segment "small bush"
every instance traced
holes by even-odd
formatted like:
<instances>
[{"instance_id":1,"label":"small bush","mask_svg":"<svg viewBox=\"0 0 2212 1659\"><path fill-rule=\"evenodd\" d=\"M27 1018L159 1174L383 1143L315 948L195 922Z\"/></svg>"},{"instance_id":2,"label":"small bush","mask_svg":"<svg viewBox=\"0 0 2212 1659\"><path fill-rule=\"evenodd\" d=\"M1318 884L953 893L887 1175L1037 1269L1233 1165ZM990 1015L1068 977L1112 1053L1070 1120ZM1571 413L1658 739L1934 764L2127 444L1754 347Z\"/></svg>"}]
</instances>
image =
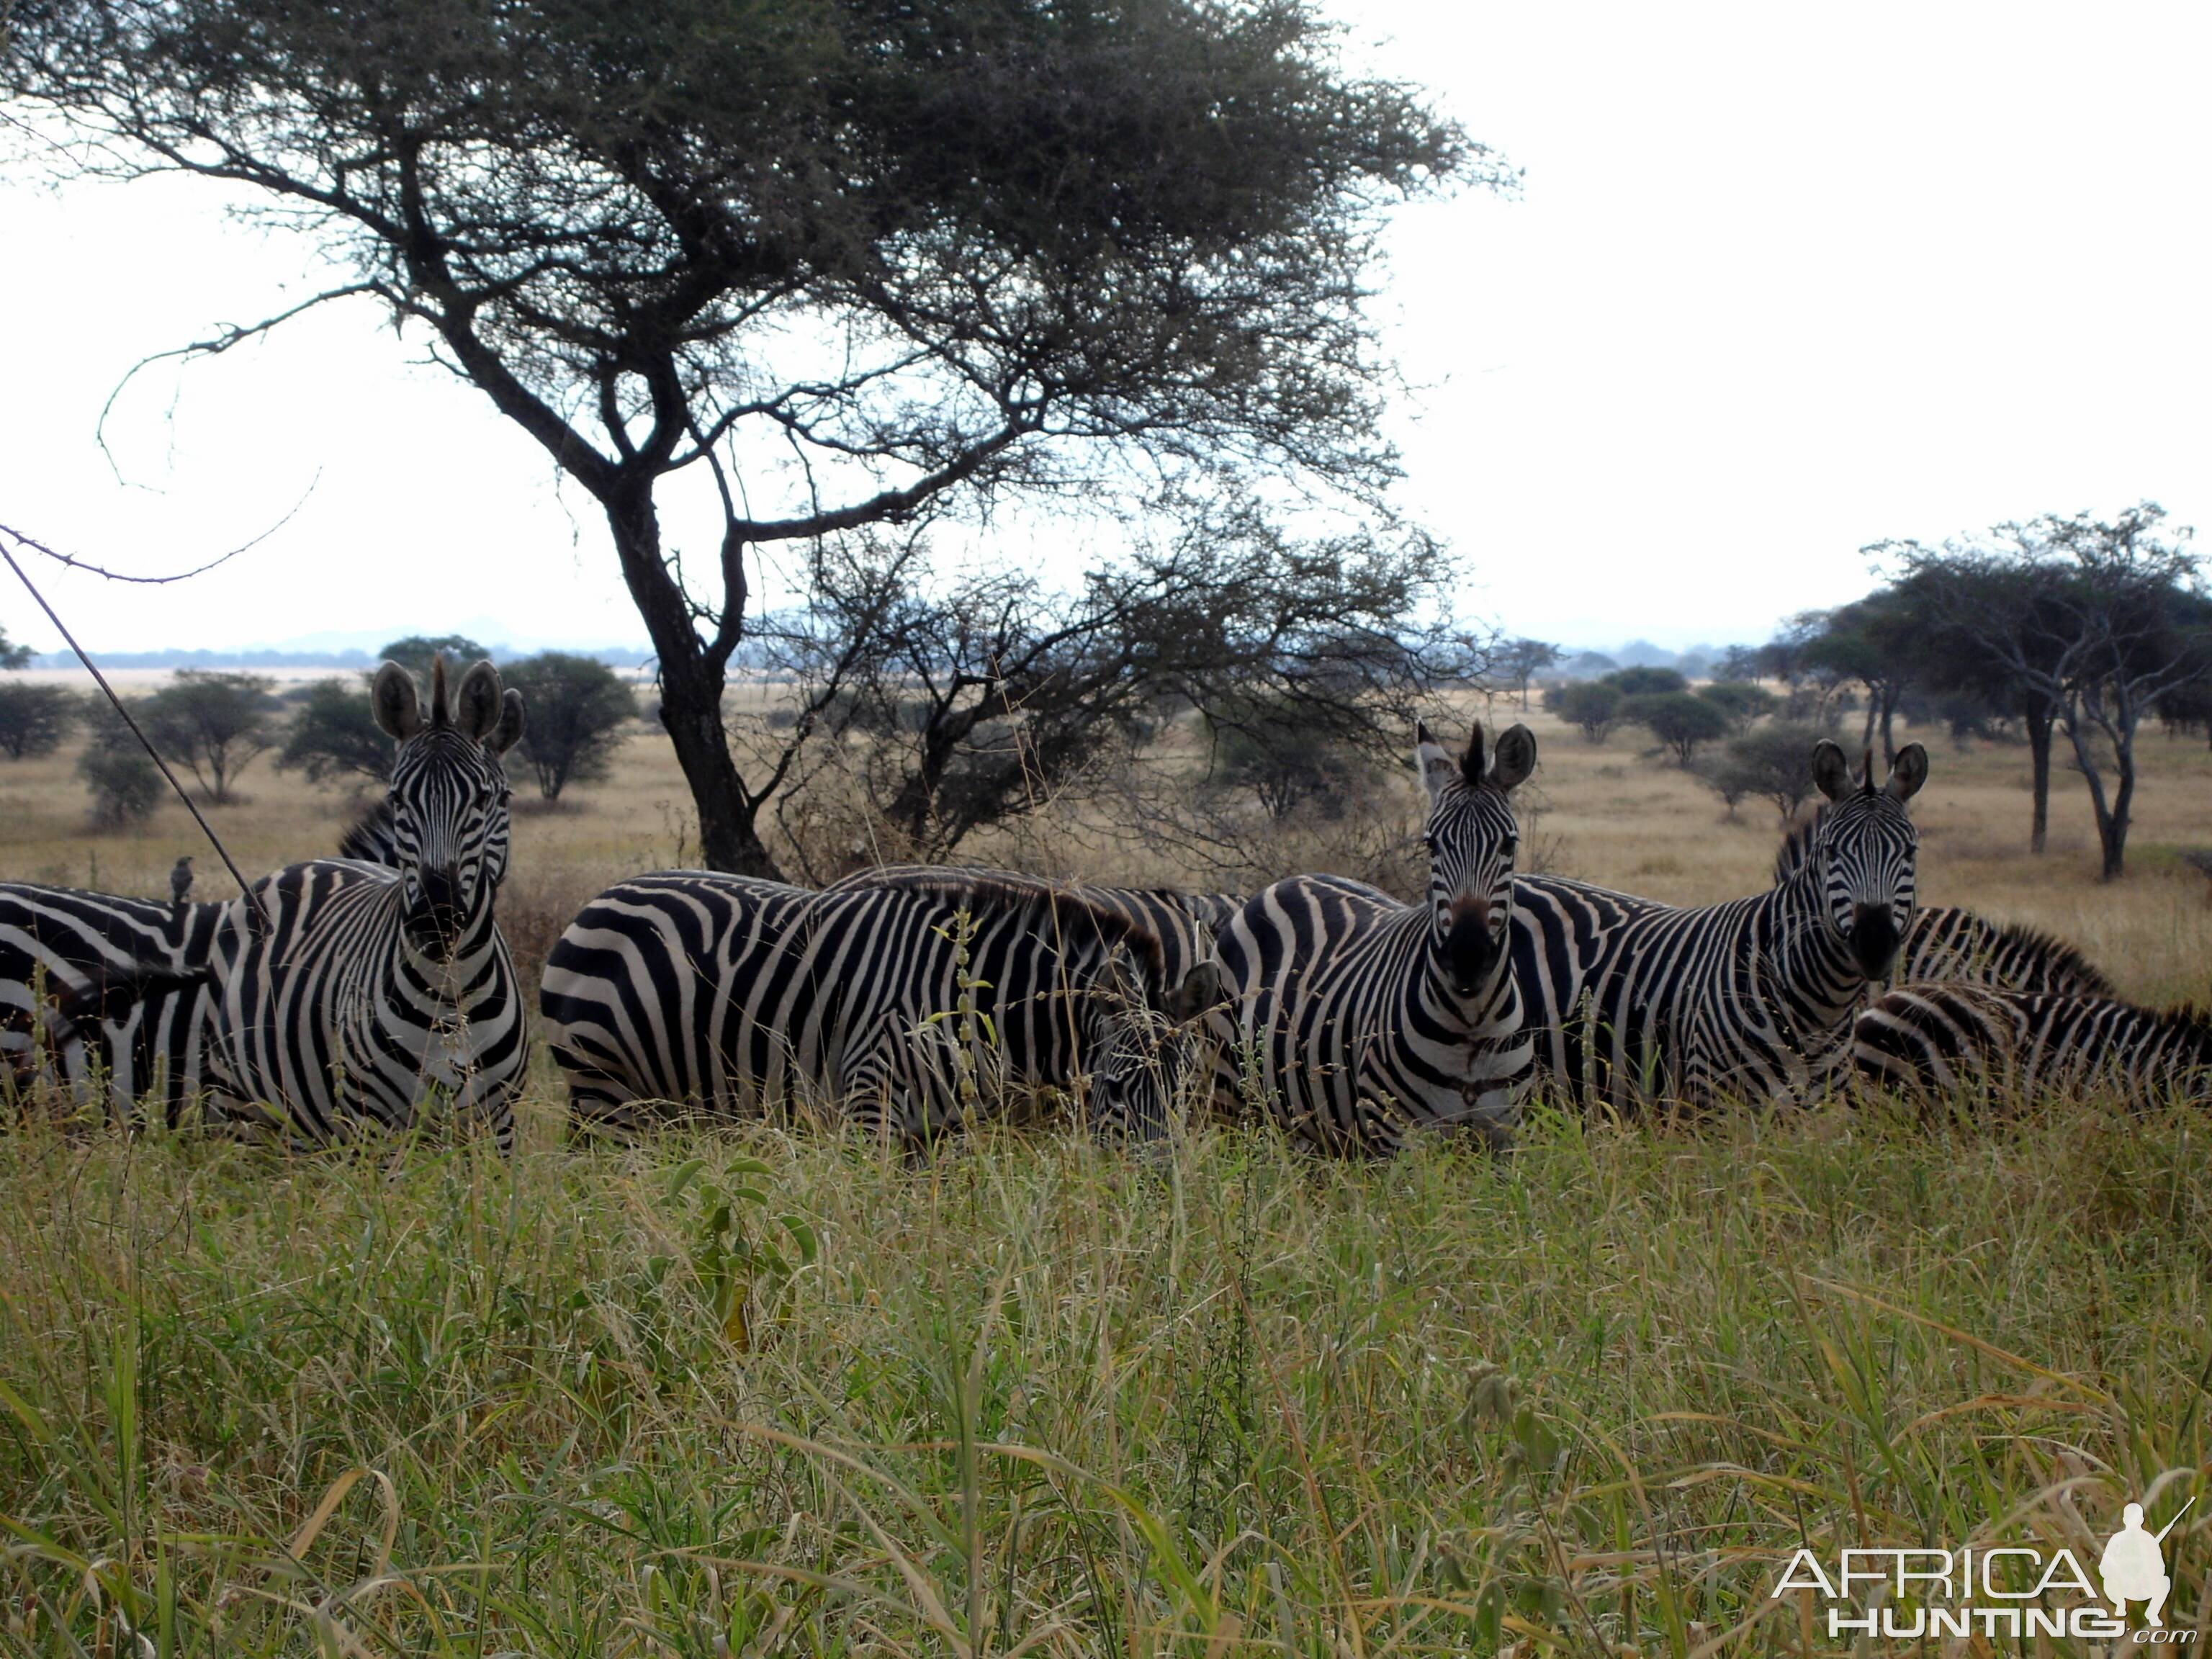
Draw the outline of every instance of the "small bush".
<instances>
[{"instance_id":1,"label":"small bush","mask_svg":"<svg viewBox=\"0 0 2212 1659\"><path fill-rule=\"evenodd\" d=\"M1620 719L1648 727L1662 745L1673 750L1680 764L1688 767L1698 745L1726 737L1730 729L1730 719L1718 706L1686 691L1678 690L1626 697L1620 708Z\"/></svg>"},{"instance_id":2,"label":"small bush","mask_svg":"<svg viewBox=\"0 0 2212 1659\"><path fill-rule=\"evenodd\" d=\"M1550 688L1544 699L1546 708L1580 728L1585 739L1593 744L1603 743L1619 717L1624 696L1617 687L1605 681L1579 681Z\"/></svg>"},{"instance_id":3,"label":"small bush","mask_svg":"<svg viewBox=\"0 0 2212 1659\"><path fill-rule=\"evenodd\" d=\"M1832 729L1808 723L1773 722L1732 739L1696 769L1733 810L1737 802L1749 796L1772 801L1784 821L1792 820L1814 792L1811 763L1812 750L1821 738L1833 736Z\"/></svg>"},{"instance_id":4,"label":"small bush","mask_svg":"<svg viewBox=\"0 0 2212 1659\"><path fill-rule=\"evenodd\" d=\"M523 694L526 723L519 752L535 772L544 799L556 800L566 785L605 777L628 726L637 717L637 702L629 686L609 666L590 657L547 651L512 662L501 670L503 684Z\"/></svg>"},{"instance_id":5,"label":"small bush","mask_svg":"<svg viewBox=\"0 0 2212 1659\"><path fill-rule=\"evenodd\" d=\"M311 783L352 776L388 784L395 748L394 742L376 726L364 678L349 676L317 680L304 689L276 763L280 769L301 769Z\"/></svg>"},{"instance_id":6,"label":"small bush","mask_svg":"<svg viewBox=\"0 0 2212 1659\"><path fill-rule=\"evenodd\" d=\"M1699 688L1696 695L1720 709L1726 714L1736 735L1747 733L1759 718L1772 713L1780 706L1780 699L1760 686L1751 683L1723 681Z\"/></svg>"},{"instance_id":7,"label":"small bush","mask_svg":"<svg viewBox=\"0 0 2212 1659\"><path fill-rule=\"evenodd\" d=\"M118 831L144 823L159 805L166 787L159 770L135 735L112 714L100 723L92 739L77 763L77 770L92 793L92 817L94 827L104 831Z\"/></svg>"},{"instance_id":8,"label":"small bush","mask_svg":"<svg viewBox=\"0 0 2212 1659\"><path fill-rule=\"evenodd\" d=\"M1674 669L1653 666L1638 666L1621 669L1604 676L1604 682L1618 690L1624 697L1639 697L1686 691L1689 683L1681 673Z\"/></svg>"}]
</instances>

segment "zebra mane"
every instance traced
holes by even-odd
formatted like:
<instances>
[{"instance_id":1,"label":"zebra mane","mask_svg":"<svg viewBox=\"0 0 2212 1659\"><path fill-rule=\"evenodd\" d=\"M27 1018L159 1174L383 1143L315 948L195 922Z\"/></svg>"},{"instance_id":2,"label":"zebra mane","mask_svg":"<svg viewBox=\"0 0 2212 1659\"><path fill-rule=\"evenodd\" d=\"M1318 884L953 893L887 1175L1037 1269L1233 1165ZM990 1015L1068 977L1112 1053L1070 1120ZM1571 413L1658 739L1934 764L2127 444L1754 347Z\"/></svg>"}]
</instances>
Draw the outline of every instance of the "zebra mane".
<instances>
[{"instance_id":1,"label":"zebra mane","mask_svg":"<svg viewBox=\"0 0 2212 1659\"><path fill-rule=\"evenodd\" d=\"M1789 828L1778 850L1773 867L1773 885L1779 887L1787 882L1806 864L1823 820L1825 811L1824 805Z\"/></svg>"},{"instance_id":2,"label":"zebra mane","mask_svg":"<svg viewBox=\"0 0 2212 1659\"><path fill-rule=\"evenodd\" d=\"M2052 934L2025 924L1992 924L2000 941L2031 952L2056 972L2065 975L2087 989L2081 994L2111 997L2117 994L2111 981L2080 949ZM2191 1012L2185 1007L2179 1012Z\"/></svg>"},{"instance_id":3,"label":"zebra mane","mask_svg":"<svg viewBox=\"0 0 2212 1659\"><path fill-rule=\"evenodd\" d=\"M842 879L830 890L885 889L938 896L974 914L1035 915L1039 930L1051 929L1058 937L1108 947L1124 944L1138 955L1146 981L1165 991L1165 949L1154 929L1068 884L1012 872L953 867L891 866Z\"/></svg>"},{"instance_id":4,"label":"zebra mane","mask_svg":"<svg viewBox=\"0 0 2212 1659\"><path fill-rule=\"evenodd\" d=\"M338 857L379 864L390 863L389 852L392 838L392 814L388 797L380 797L361 813L340 839L337 848Z\"/></svg>"}]
</instances>

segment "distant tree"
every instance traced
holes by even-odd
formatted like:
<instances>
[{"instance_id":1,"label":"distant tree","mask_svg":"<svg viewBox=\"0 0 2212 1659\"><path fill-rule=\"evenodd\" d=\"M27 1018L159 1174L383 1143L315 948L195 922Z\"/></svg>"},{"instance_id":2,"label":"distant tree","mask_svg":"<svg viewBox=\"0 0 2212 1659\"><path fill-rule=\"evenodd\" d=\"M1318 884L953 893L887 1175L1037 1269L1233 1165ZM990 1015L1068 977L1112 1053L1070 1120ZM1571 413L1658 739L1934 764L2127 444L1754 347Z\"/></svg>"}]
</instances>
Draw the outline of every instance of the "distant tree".
<instances>
[{"instance_id":1,"label":"distant tree","mask_svg":"<svg viewBox=\"0 0 2212 1659\"><path fill-rule=\"evenodd\" d=\"M2121 877L2137 779L2135 744L2140 721L2166 696L2212 675L2212 600L2206 599L2189 529L2162 533L2163 508L2146 501L2106 522L2083 514L1998 526L1988 541L1929 550L1911 543L1884 544L1875 551L1898 558L1917 602L1928 609L1934 634L2027 699L2032 725L2039 714L2062 725L2090 797L2099 830L2103 879Z\"/></svg>"},{"instance_id":2,"label":"distant tree","mask_svg":"<svg viewBox=\"0 0 2212 1659\"><path fill-rule=\"evenodd\" d=\"M1747 733L1759 719L1771 714L1780 705L1780 700L1759 685L1746 682L1721 680L1699 688L1695 695L1723 711L1736 734Z\"/></svg>"},{"instance_id":3,"label":"distant tree","mask_svg":"<svg viewBox=\"0 0 2212 1659\"><path fill-rule=\"evenodd\" d=\"M1886 759L1894 759L1893 718L1902 699L1926 678L1931 654L1930 621L1911 596L1887 587L1832 611L1803 613L1793 624L1800 663L1837 684L1858 683L1868 692L1861 748L1871 747L1878 733Z\"/></svg>"},{"instance_id":4,"label":"distant tree","mask_svg":"<svg viewBox=\"0 0 2212 1659\"><path fill-rule=\"evenodd\" d=\"M74 726L80 714L77 698L62 687L10 678L0 680L0 750L14 760L49 754L58 748Z\"/></svg>"},{"instance_id":5,"label":"distant tree","mask_svg":"<svg viewBox=\"0 0 2212 1659\"><path fill-rule=\"evenodd\" d=\"M1505 643L1498 651L1496 659L1499 672L1517 690L1522 710L1528 708L1528 689L1532 677L1561 660L1564 653L1558 645L1527 638L1516 638Z\"/></svg>"},{"instance_id":6,"label":"distant tree","mask_svg":"<svg viewBox=\"0 0 2212 1659\"><path fill-rule=\"evenodd\" d=\"M366 688L368 676L319 678L309 684L293 714L275 764L281 769L300 769L314 783L350 776L388 784L394 750L393 741L376 726Z\"/></svg>"},{"instance_id":7,"label":"distant tree","mask_svg":"<svg viewBox=\"0 0 2212 1659\"><path fill-rule=\"evenodd\" d=\"M1738 800L1753 796L1773 802L1785 823L1794 818L1814 791L1810 756L1820 739L1834 737L1833 729L1778 720L1729 739L1719 750L1704 757L1696 769L1698 775L1721 795L1732 812Z\"/></svg>"},{"instance_id":8,"label":"distant tree","mask_svg":"<svg viewBox=\"0 0 2212 1659\"><path fill-rule=\"evenodd\" d=\"M1620 719L1648 727L1662 745L1673 750L1680 764L1688 768L1698 746L1726 737L1733 726L1729 716L1717 705L1684 690L1628 696L1620 705Z\"/></svg>"},{"instance_id":9,"label":"distant tree","mask_svg":"<svg viewBox=\"0 0 2212 1659\"><path fill-rule=\"evenodd\" d=\"M1618 688L1602 680L1576 681L1551 690L1545 697L1546 708L1580 728L1588 743L1602 744L1620 714L1624 697Z\"/></svg>"},{"instance_id":10,"label":"distant tree","mask_svg":"<svg viewBox=\"0 0 2212 1659\"><path fill-rule=\"evenodd\" d=\"M1604 682L1618 690L1624 697L1636 697L1687 691L1688 681L1680 672L1668 667L1644 665L1623 668L1604 675Z\"/></svg>"},{"instance_id":11,"label":"distant tree","mask_svg":"<svg viewBox=\"0 0 2212 1659\"><path fill-rule=\"evenodd\" d=\"M1735 645L1726 648L1713 665L1713 679L1718 683L1754 683L1769 673L1761 647Z\"/></svg>"},{"instance_id":12,"label":"distant tree","mask_svg":"<svg viewBox=\"0 0 2212 1659\"><path fill-rule=\"evenodd\" d=\"M556 800L568 785L605 778L628 727L638 716L637 701L629 686L608 665L589 656L546 651L508 663L501 671L502 684L522 693L526 717L519 750L535 773L543 799Z\"/></svg>"},{"instance_id":13,"label":"distant tree","mask_svg":"<svg viewBox=\"0 0 2212 1659\"><path fill-rule=\"evenodd\" d=\"M1574 653L1559 665L1562 675L1567 679L1596 679L1617 671L1621 666L1615 659L1605 653L1593 651L1583 651Z\"/></svg>"},{"instance_id":14,"label":"distant tree","mask_svg":"<svg viewBox=\"0 0 2212 1659\"><path fill-rule=\"evenodd\" d=\"M427 684L434 658L441 653L446 658L449 671L462 669L491 655L488 648L464 635L423 636L410 635L386 644L379 653L380 659L395 661L406 667Z\"/></svg>"},{"instance_id":15,"label":"distant tree","mask_svg":"<svg viewBox=\"0 0 2212 1659\"><path fill-rule=\"evenodd\" d=\"M188 769L216 804L228 804L236 776L276 742L274 682L264 675L181 669L169 684L144 700L139 719L149 737L166 759Z\"/></svg>"},{"instance_id":16,"label":"distant tree","mask_svg":"<svg viewBox=\"0 0 2212 1659\"><path fill-rule=\"evenodd\" d=\"M9 640L3 628L0 628L0 671L14 672L27 667L34 653L32 647L14 642Z\"/></svg>"},{"instance_id":17,"label":"distant tree","mask_svg":"<svg viewBox=\"0 0 2212 1659\"><path fill-rule=\"evenodd\" d=\"M92 738L77 762L77 771L91 792L93 823L102 831L118 831L140 824L152 816L166 788L159 770L138 740L113 713L103 711L94 720ZM135 712L143 726L146 714L143 702Z\"/></svg>"}]
</instances>

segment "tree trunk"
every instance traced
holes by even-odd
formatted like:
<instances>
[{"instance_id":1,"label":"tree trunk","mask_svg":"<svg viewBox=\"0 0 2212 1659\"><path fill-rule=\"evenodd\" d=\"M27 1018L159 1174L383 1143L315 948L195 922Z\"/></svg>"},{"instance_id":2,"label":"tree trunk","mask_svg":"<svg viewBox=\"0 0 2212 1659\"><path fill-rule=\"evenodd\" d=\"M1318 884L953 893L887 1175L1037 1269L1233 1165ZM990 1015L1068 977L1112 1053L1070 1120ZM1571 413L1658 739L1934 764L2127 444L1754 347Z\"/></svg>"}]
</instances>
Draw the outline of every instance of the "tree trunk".
<instances>
[{"instance_id":1,"label":"tree trunk","mask_svg":"<svg viewBox=\"0 0 2212 1659\"><path fill-rule=\"evenodd\" d=\"M720 708L726 681L725 664L699 640L688 607L664 562L649 480L637 480L605 506L626 581L659 659L661 699L660 716L690 789L699 820L702 861L708 868L780 881L782 874L758 834L754 805L744 789L729 748Z\"/></svg>"},{"instance_id":2,"label":"tree trunk","mask_svg":"<svg viewBox=\"0 0 2212 1659\"><path fill-rule=\"evenodd\" d=\"M2039 856L2046 852L2051 755L2055 714L2051 699L2031 692L2024 712L2032 758L2032 814L2031 853Z\"/></svg>"},{"instance_id":3,"label":"tree trunk","mask_svg":"<svg viewBox=\"0 0 2212 1659\"><path fill-rule=\"evenodd\" d=\"M2133 787L2131 744L2116 737L2116 791L2110 799L2085 732L2079 729L2079 711L2069 719L2069 735L2077 763L2089 791L2100 843L2101 858L2100 879L2112 882L2124 873L2124 848Z\"/></svg>"},{"instance_id":4,"label":"tree trunk","mask_svg":"<svg viewBox=\"0 0 2212 1659\"><path fill-rule=\"evenodd\" d=\"M1900 688L1894 684L1886 685L1882 695L1880 726L1885 767L1894 767L1896 750L1893 739L1893 716L1900 694Z\"/></svg>"}]
</instances>

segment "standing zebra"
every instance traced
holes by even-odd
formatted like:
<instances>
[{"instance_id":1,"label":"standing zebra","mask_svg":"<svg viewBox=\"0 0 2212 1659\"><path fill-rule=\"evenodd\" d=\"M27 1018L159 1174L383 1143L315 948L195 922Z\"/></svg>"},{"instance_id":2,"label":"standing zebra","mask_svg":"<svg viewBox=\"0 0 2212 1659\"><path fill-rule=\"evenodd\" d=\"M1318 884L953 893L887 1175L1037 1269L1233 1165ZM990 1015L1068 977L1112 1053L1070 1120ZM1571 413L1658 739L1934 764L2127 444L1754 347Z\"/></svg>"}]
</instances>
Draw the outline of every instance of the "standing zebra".
<instances>
[{"instance_id":1,"label":"standing zebra","mask_svg":"<svg viewBox=\"0 0 2212 1659\"><path fill-rule=\"evenodd\" d=\"M471 667L450 696L443 658L434 659L428 710L406 669L386 662L370 689L376 723L398 743L389 795L392 866L340 859L290 866L254 885L267 920L248 898L232 902L214 944L218 993L211 1068L238 1115L287 1121L295 1139L313 1143L350 1138L362 1122L404 1129L431 1098L449 1099L456 1121L483 1120L503 1151L512 1144L511 1097L526 1063L524 1005L493 906L507 864L510 795L501 757L522 732L523 703L487 660Z\"/></svg>"},{"instance_id":2,"label":"standing zebra","mask_svg":"<svg viewBox=\"0 0 2212 1659\"><path fill-rule=\"evenodd\" d=\"M1243 1065L1267 1107L1302 1141L1333 1153L1389 1153L1417 1126L1472 1126L1497 1146L1509 1135L1532 1051L1507 954L1518 830L1508 796L1534 769L1536 739L1520 724L1500 735L1488 769L1480 724L1456 761L1419 726L1415 759L1431 803L1425 837L1430 864L1427 902L1407 906L1364 884L1329 876L1294 876L1260 891L1218 932L1218 944L1236 990L1238 1043L1228 1063ZM1249 1079L1220 1078L1216 1089L1233 1092Z\"/></svg>"},{"instance_id":3,"label":"standing zebra","mask_svg":"<svg viewBox=\"0 0 2212 1659\"><path fill-rule=\"evenodd\" d=\"M572 1115L585 1125L634 1129L656 1115L651 1107L759 1109L790 1103L849 1116L912 1147L959 1123L1010 1085L1068 1086L1089 1073L1091 1124L1099 1133L1162 1133L1188 1058L1178 1029L1218 998L1219 972L1210 962L1169 981L1159 938L1126 915L1066 886L1019 876L962 869L872 872L822 893L712 872L665 872L619 883L586 905L550 954L539 1000L549 1042L570 1080Z\"/></svg>"},{"instance_id":4,"label":"standing zebra","mask_svg":"<svg viewBox=\"0 0 2212 1659\"><path fill-rule=\"evenodd\" d=\"M1968 984L1920 984L1895 990L1876 999L1855 1023L1851 1055L1860 1078L1916 1097L2027 1102L2050 1093L2111 1095L2137 1110L2169 1100L2212 1098L2212 1018L2198 1010L2155 1011L2100 996L2019 993Z\"/></svg>"},{"instance_id":5,"label":"standing zebra","mask_svg":"<svg viewBox=\"0 0 2212 1659\"><path fill-rule=\"evenodd\" d=\"M1993 923L1962 906L1931 906L1919 908L1906 933L1888 979L1898 985L1922 981L1966 982L2022 993L2057 993L2110 999L2115 993L2110 980L2075 946L2031 927ZM1776 884L1785 882L1802 863L1819 826L1819 814L1790 830L1778 853L1775 867Z\"/></svg>"},{"instance_id":6,"label":"standing zebra","mask_svg":"<svg viewBox=\"0 0 2212 1659\"><path fill-rule=\"evenodd\" d=\"M1873 783L1871 753L1856 777L1840 748L1824 738L1813 753L1814 780L1832 804L1820 818L1804 859L1784 882L1764 895L1697 908L1648 905L1597 935L1595 957L1571 963L1580 981L1564 994L1556 988L1560 969L1526 930L1516 930L1515 972L1528 1001L1568 1012L1544 1027L1538 1065L1570 1098L1626 1109L1668 1099L1704 1105L1723 1097L1763 1102L1801 1097L1820 1088L1845 1058L1852 1017L1867 982L1887 972L1913 918L1917 838L1905 806L1927 777L1927 752L1917 743L1900 750L1884 786Z\"/></svg>"}]
</instances>

